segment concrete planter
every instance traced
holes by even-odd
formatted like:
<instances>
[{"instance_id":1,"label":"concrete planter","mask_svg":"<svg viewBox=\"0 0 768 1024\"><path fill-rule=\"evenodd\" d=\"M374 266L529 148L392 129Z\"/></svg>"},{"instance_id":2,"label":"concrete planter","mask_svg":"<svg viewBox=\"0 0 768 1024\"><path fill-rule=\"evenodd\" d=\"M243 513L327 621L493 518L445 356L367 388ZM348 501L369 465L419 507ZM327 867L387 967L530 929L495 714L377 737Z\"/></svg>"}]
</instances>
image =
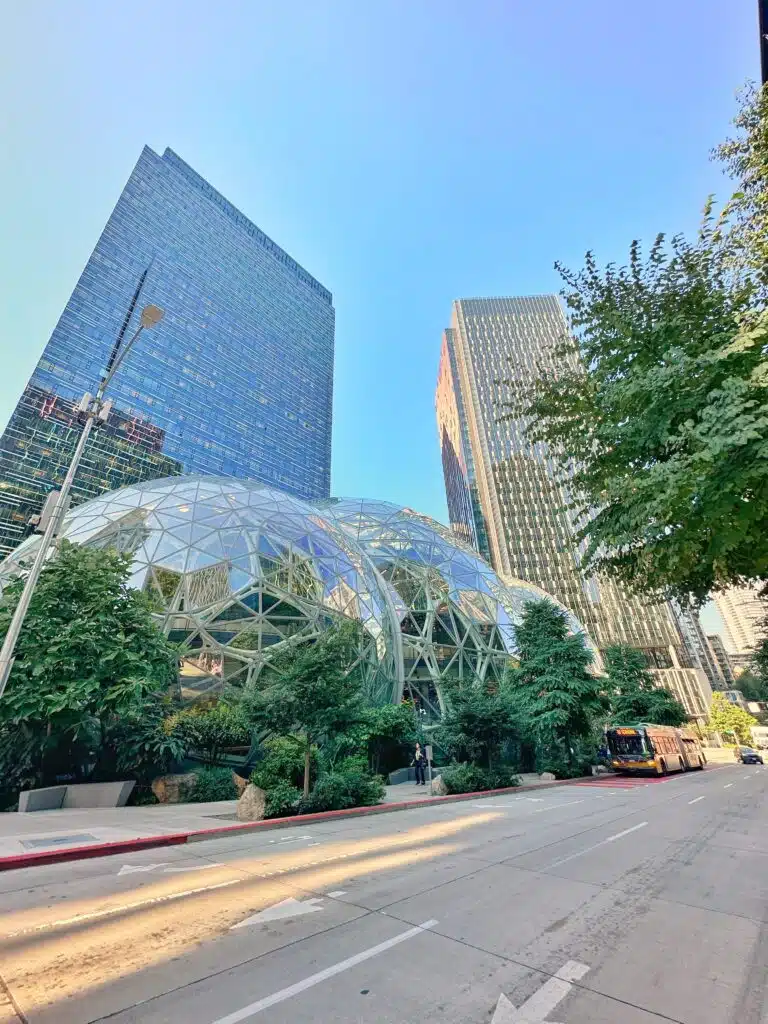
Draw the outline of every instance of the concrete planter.
<instances>
[{"instance_id":1,"label":"concrete planter","mask_svg":"<svg viewBox=\"0 0 768 1024\"><path fill-rule=\"evenodd\" d=\"M135 785L135 781L71 784L49 787L21 792L19 796L19 813L25 813L47 810L60 809L103 807L124 807Z\"/></svg>"}]
</instances>

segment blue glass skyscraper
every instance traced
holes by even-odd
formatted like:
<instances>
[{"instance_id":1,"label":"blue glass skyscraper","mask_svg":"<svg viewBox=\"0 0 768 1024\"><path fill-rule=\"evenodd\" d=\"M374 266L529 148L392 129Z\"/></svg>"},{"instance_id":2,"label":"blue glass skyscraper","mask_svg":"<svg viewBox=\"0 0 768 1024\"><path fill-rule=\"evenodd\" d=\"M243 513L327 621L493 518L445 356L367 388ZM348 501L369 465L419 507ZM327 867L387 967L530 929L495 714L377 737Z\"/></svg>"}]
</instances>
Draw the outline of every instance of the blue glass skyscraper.
<instances>
[{"instance_id":1,"label":"blue glass skyscraper","mask_svg":"<svg viewBox=\"0 0 768 1024\"><path fill-rule=\"evenodd\" d=\"M304 498L328 497L330 485L334 318L332 294L169 149L161 157L145 147L0 440L0 555L13 548L31 530L30 518L40 511L47 493L61 482L79 433L74 408L85 391L94 391L117 345L134 334L142 308L151 302L166 311L162 323L142 336L121 367L109 390L115 404L107 424L93 435L74 485L75 503L127 483L177 473L195 472L256 479Z\"/></svg>"}]
</instances>

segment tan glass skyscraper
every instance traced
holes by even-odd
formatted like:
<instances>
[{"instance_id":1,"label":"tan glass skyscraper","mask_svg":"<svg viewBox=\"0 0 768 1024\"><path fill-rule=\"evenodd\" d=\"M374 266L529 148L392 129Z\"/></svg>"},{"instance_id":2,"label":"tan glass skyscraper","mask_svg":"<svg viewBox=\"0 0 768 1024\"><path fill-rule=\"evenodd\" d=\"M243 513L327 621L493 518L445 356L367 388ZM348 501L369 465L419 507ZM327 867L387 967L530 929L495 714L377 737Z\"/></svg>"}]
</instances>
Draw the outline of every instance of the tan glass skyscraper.
<instances>
[{"instance_id":1,"label":"tan glass skyscraper","mask_svg":"<svg viewBox=\"0 0 768 1024\"><path fill-rule=\"evenodd\" d=\"M444 332L436 398L436 408L451 526L463 539L471 539L489 558L497 572L531 581L559 598L579 617L601 648L618 641L643 649L660 683L671 687L691 715L704 716L712 693L702 668L693 665L668 605L648 606L620 591L614 583L586 579L579 573L575 525L565 508L569 499L544 446L529 444L519 420L502 419L509 389L504 380L529 381L543 368L557 369L553 347L568 328L556 295L530 297L463 299L453 302L451 326Z\"/></svg>"},{"instance_id":2,"label":"tan glass skyscraper","mask_svg":"<svg viewBox=\"0 0 768 1024\"><path fill-rule=\"evenodd\" d=\"M752 651L761 639L763 625L768 617L768 602L760 596L760 590L756 587L734 587L714 596L714 603L725 625L724 638L730 655L746 654Z\"/></svg>"}]
</instances>

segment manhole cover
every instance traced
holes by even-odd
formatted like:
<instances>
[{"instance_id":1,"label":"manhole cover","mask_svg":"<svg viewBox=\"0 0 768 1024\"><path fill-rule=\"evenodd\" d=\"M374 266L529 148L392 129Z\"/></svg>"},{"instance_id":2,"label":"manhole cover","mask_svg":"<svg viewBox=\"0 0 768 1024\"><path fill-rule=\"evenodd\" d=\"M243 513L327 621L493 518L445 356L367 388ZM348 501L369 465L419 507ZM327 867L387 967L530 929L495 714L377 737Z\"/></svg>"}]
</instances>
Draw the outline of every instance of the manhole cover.
<instances>
[{"instance_id":1,"label":"manhole cover","mask_svg":"<svg viewBox=\"0 0 768 1024\"><path fill-rule=\"evenodd\" d=\"M89 843L98 841L96 837L90 834L71 834L68 835L21 840L21 845L28 849L64 845Z\"/></svg>"}]
</instances>

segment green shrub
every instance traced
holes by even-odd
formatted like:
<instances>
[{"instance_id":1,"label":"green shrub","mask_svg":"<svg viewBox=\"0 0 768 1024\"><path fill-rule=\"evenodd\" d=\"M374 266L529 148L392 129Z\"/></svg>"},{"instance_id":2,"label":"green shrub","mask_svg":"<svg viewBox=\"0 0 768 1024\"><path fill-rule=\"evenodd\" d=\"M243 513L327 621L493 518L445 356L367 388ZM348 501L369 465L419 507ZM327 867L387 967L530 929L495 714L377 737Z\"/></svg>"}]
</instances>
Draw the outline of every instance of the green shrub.
<instances>
[{"instance_id":1,"label":"green shrub","mask_svg":"<svg viewBox=\"0 0 768 1024\"><path fill-rule=\"evenodd\" d=\"M211 766L205 766L196 771L197 781L190 794L189 802L211 802L237 799L238 794L232 775L232 771L228 768Z\"/></svg>"},{"instance_id":2,"label":"green shrub","mask_svg":"<svg viewBox=\"0 0 768 1024\"><path fill-rule=\"evenodd\" d=\"M280 785L285 784L298 789L303 788L304 764L304 747L300 740L292 736L277 736L266 740L263 746L264 756L257 764L251 776L251 781L268 793ZM317 775L315 771L317 752L312 750L312 776Z\"/></svg>"},{"instance_id":3,"label":"green shrub","mask_svg":"<svg viewBox=\"0 0 768 1024\"><path fill-rule=\"evenodd\" d=\"M22 729L0 726L0 811L17 809L20 790L36 787L37 777L33 763L33 740L27 739Z\"/></svg>"},{"instance_id":4,"label":"green shrub","mask_svg":"<svg viewBox=\"0 0 768 1024\"><path fill-rule=\"evenodd\" d=\"M517 785L520 781L511 768L501 766L490 771L468 763L455 763L442 770L441 775L449 793L460 793L477 792L510 787Z\"/></svg>"},{"instance_id":5,"label":"green shrub","mask_svg":"<svg viewBox=\"0 0 768 1024\"><path fill-rule=\"evenodd\" d=\"M277 782L267 792L265 818L280 818L295 815L302 796L301 790L287 782Z\"/></svg>"},{"instance_id":6,"label":"green shrub","mask_svg":"<svg viewBox=\"0 0 768 1024\"><path fill-rule=\"evenodd\" d=\"M332 771L320 775L308 799L302 799L297 813L313 813L362 806L371 806L381 802L385 793L384 787L379 778L369 774L364 758L349 758L342 762Z\"/></svg>"},{"instance_id":7,"label":"green shrub","mask_svg":"<svg viewBox=\"0 0 768 1024\"><path fill-rule=\"evenodd\" d=\"M591 765L596 763L597 754L593 744L588 741L574 741L573 754L569 757L563 746L555 741L540 746L537 753L537 771L542 772L550 772L560 779L578 778L591 774Z\"/></svg>"},{"instance_id":8,"label":"green shrub","mask_svg":"<svg viewBox=\"0 0 768 1024\"><path fill-rule=\"evenodd\" d=\"M224 750L230 747L245 746L249 744L251 739L251 730L247 718L239 706L220 700L213 704L197 705L178 712L166 721L166 730L181 741L187 751L192 750L201 755L206 764L213 765L220 761Z\"/></svg>"}]
</instances>

